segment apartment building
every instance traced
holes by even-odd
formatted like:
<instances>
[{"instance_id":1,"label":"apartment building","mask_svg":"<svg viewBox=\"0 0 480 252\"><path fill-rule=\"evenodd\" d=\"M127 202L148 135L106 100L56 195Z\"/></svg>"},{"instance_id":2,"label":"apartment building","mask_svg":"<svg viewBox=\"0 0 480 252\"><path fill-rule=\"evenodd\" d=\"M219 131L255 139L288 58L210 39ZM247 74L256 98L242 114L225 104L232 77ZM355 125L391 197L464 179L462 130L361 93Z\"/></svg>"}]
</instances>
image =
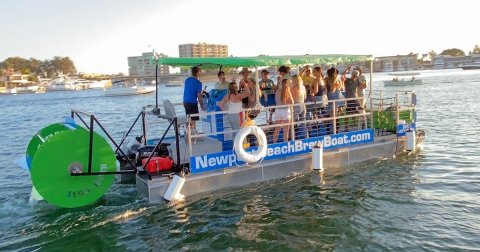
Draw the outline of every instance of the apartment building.
<instances>
[{"instance_id":1,"label":"apartment building","mask_svg":"<svg viewBox=\"0 0 480 252\"><path fill-rule=\"evenodd\" d=\"M151 59L153 59L153 52L146 52L139 56L134 56L128 57L129 76L155 76L155 62ZM165 65L158 65L158 75L165 74L169 74L169 66ZM167 57L163 54L160 54L159 57Z\"/></svg>"},{"instance_id":2,"label":"apartment building","mask_svg":"<svg viewBox=\"0 0 480 252\"><path fill-rule=\"evenodd\" d=\"M381 57L375 57L373 66L375 72L388 72L397 71L416 70L417 68L418 54L410 54L408 55L385 56Z\"/></svg>"},{"instance_id":3,"label":"apartment building","mask_svg":"<svg viewBox=\"0 0 480 252\"><path fill-rule=\"evenodd\" d=\"M228 57L228 46L224 45L208 44L204 42L205 43L189 44L183 44L179 45L179 56L182 57Z\"/></svg>"}]
</instances>

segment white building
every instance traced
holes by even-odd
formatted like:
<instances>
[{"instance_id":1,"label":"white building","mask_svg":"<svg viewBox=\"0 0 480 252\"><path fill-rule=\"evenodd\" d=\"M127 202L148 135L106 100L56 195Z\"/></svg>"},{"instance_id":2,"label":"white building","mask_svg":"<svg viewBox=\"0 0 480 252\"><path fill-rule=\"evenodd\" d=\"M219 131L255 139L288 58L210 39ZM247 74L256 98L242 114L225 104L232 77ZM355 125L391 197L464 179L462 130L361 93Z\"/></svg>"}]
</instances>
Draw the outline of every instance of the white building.
<instances>
[{"instance_id":1,"label":"white building","mask_svg":"<svg viewBox=\"0 0 480 252\"><path fill-rule=\"evenodd\" d=\"M129 76L155 76L155 63L153 60L153 52L146 52L139 56L134 56L128 57ZM163 65L158 65L158 75L166 74L170 74L169 66ZM166 57L166 55L160 54L159 57Z\"/></svg>"}]
</instances>

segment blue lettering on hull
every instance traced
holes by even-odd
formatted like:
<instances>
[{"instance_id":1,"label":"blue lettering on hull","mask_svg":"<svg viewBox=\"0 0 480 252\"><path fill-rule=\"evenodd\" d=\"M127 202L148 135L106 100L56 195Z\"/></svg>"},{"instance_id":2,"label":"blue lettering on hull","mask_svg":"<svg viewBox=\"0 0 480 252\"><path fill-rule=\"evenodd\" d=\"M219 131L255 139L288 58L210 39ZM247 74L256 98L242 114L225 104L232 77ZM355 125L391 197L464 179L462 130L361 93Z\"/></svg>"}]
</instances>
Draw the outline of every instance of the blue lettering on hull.
<instances>
[{"instance_id":1,"label":"blue lettering on hull","mask_svg":"<svg viewBox=\"0 0 480 252\"><path fill-rule=\"evenodd\" d=\"M364 130L323 136L273 144L268 144L267 154L264 160L269 160L284 157L292 156L311 152L312 148L318 143L322 145L325 150L347 147L348 146L373 142L374 138L374 133L372 129L366 129ZM224 151L224 152L208 154L209 155L195 156L190 158L191 173L197 173L244 165L244 162L237 159L237 157L233 151ZM257 147L253 147L246 150L249 152L256 150Z\"/></svg>"}]
</instances>

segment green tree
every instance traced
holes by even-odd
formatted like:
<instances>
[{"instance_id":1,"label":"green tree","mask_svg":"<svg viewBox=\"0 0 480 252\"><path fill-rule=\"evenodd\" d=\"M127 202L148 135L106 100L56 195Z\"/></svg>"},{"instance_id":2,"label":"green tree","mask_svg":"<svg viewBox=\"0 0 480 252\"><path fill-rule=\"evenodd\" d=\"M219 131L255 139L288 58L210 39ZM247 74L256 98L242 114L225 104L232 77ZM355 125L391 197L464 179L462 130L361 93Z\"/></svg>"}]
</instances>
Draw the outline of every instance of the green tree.
<instances>
[{"instance_id":1,"label":"green tree","mask_svg":"<svg viewBox=\"0 0 480 252\"><path fill-rule=\"evenodd\" d=\"M480 54L480 48L478 44L476 45L475 46L473 50L473 53L476 54Z\"/></svg>"},{"instance_id":2,"label":"green tree","mask_svg":"<svg viewBox=\"0 0 480 252\"><path fill-rule=\"evenodd\" d=\"M77 72L74 64L72 60L68 57L63 57L55 56L51 61L51 63L53 66L57 74L63 73L64 74L76 74Z\"/></svg>"},{"instance_id":3,"label":"green tree","mask_svg":"<svg viewBox=\"0 0 480 252\"><path fill-rule=\"evenodd\" d=\"M34 79L36 75L41 75L45 77L53 77L58 74L62 73L65 74L76 74L77 72L74 64L72 60L68 57L62 57L56 56L51 60L45 60L41 61L34 58L26 59L19 57L12 57L8 58L0 63L0 76L5 75L5 72L8 71L13 70L13 73L17 73L28 74L32 76L31 78Z\"/></svg>"},{"instance_id":4,"label":"green tree","mask_svg":"<svg viewBox=\"0 0 480 252\"><path fill-rule=\"evenodd\" d=\"M465 52L463 50L456 48L450 48L452 49L447 49L443 51L439 54L442 55L459 56L465 56Z\"/></svg>"}]
</instances>

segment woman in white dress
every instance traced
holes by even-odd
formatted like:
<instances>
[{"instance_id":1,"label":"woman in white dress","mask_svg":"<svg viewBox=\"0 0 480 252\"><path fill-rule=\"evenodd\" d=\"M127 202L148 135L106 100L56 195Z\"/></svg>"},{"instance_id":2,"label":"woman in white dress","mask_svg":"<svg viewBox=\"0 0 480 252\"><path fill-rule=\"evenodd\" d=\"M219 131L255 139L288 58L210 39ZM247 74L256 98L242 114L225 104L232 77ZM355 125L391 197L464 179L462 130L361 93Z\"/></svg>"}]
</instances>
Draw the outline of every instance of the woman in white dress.
<instances>
[{"instance_id":1,"label":"woman in white dress","mask_svg":"<svg viewBox=\"0 0 480 252\"><path fill-rule=\"evenodd\" d=\"M242 93L238 93L238 86L235 81L229 82L228 92L219 103L218 106L224 111L228 111L224 118L226 125L230 126L234 130L238 130L240 127L240 116L242 116L242 100L250 95L250 89L248 84L244 84L244 89ZM234 135L235 138L236 131Z\"/></svg>"},{"instance_id":2,"label":"woman in white dress","mask_svg":"<svg viewBox=\"0 0 480 252\"><path fill-rule=\"evenodd\" d=\"M273 143L276 143L278 140L278 136L281 128L283 131L283 140L288 142L290 130L291 111L290 106L287 107L277 108L276 107L274 116L275 124L285 124L287 125L279 126L275 127L273 135ZM290 90L291 80L287 79L283 79L281 83L281 87L276 91L279 92L279 100L277 105L288 105L295 104Z\"/></svg>"}]
</instances>

